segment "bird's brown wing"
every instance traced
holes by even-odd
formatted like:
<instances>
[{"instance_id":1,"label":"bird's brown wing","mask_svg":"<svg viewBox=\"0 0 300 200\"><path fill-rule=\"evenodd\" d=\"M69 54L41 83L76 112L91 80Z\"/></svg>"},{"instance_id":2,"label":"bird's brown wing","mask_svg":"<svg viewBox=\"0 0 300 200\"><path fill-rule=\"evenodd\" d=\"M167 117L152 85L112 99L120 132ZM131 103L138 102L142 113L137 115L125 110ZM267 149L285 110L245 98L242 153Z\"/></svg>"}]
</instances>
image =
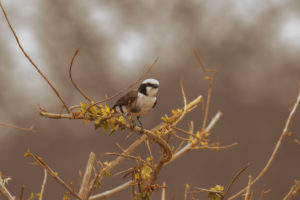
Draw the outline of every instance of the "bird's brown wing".
<instances>
[{"instance_id":1,"label":"bird's brown wing","mask_svg":"<svg viewBox=\"0 0 300 200\"><path fill-rule=\"evenodd\" d=\"M118 106L127 105L128 105L136 101L138 94L138 92L136 91L130 91L122 97L115 103L114 107Z\"/></svg>"}]
</instances>

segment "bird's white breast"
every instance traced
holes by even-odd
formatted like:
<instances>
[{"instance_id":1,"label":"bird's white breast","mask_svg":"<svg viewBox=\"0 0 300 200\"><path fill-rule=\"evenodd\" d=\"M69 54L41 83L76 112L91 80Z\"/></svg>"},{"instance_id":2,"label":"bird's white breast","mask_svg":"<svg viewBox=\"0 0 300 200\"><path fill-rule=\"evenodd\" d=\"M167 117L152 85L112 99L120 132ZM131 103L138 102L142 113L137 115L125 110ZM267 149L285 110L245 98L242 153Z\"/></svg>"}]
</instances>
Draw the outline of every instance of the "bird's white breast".
<instances>
[{"instance_id":1,"label":"bird's white breast","mask_svg":"<svg viewBox=\"0 0 300 200\"><path fill-rule=\"evenodd\" d=\"M156 101L156 97L147 96L141 93L138 93L138 96L136 104L137 107L139 111L140 112L134 113L131 114L139 116L146 114L149 110L151 110L153 106Z\"/></svg>"}]
</instances>

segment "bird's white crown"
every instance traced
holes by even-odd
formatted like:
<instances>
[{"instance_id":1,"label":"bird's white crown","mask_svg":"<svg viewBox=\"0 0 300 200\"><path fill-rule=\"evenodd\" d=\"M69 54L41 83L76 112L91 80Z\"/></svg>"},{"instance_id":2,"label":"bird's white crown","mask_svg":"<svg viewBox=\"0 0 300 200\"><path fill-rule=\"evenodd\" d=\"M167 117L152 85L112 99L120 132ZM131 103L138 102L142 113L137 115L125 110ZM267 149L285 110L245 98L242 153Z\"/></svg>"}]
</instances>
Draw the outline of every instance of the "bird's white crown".
<instances>
[{"instance_id":1,"label":"bird's white crown","mask_svg":"<svg viewBox=\"0 0 300 200\"><path fill-rule=\"evenodd\" d=\"M141 83L144 84L150 83L155 85L159 85L159 81L155 79L151 78L147 79L146 79Z\"/></svg>"}]
</instances>

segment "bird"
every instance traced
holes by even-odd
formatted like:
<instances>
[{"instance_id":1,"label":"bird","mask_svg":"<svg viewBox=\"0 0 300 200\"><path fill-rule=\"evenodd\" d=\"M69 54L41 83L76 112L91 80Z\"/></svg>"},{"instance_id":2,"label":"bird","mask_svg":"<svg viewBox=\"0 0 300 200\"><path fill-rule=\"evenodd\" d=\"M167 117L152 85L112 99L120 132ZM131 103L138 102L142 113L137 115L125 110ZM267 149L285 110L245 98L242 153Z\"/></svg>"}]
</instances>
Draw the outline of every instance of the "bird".
<instances>
[{"instance_id":1,"label":"bird","mask_svg":"<svg viewBox=\"0 0 300 200\"><path fill-rule=\"evenodd\" d=\"M114 110L121 114L126 116L131 115L136 117L141 127L141 132L143 132L144 131L143 126L140 120L140 117L146 114L157 105L157 98L156 96L158 92L159 86L159 81L155 79L151 78L150 78L143 81L137 90L134 90L130 91L123 96L117 100L113 107L113 111ZM133 123L132 128L135 127Z\"/></svg>"}]
</instances>

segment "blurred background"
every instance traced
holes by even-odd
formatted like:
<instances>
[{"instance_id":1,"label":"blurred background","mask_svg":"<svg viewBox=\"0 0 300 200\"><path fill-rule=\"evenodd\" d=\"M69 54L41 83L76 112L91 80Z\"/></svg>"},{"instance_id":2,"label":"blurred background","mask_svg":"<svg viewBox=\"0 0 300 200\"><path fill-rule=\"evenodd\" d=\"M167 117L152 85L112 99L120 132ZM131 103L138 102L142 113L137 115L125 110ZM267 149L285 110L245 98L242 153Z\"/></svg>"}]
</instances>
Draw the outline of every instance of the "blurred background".
<instances>
[{"instance_id":1,"label":"blurred background","mask_svg":"<svg viewBox=\"0 0 300 200\"><path fill-rule=\"evenodd\" d=\"M182 107L183 103L178 80L183 79L188 101L199 95L207 95L208 84L193 54L193 50L197 51L205 65L218 71L214 86L209 117L211 118L218 110L222 111L223 116L212 132L211 141L225 145L238 142L238 146L220 152L200 150L190 152L162 170L158 182L167 181L167 199L182 199L186 182L192 187L210 188L217 184L228 185L236 172L249 162L251 166L242 175L234 185L230 194L234 194L247 184L249 175L255 176L262 170L271 154L283 128L291 107L295 101L299 88L300 68L299 64L300 42L300 2L296 0L272 0L268 1L250 0L205 1L201 0L146 1L70 0L61 1L15 0L3 0L2 2L25 50L52 82L69 105L75 105L84 100L73 87L68 76L69 64L75 49L82 47L73 67L73 77L81 88L88 96L97 101L120 90L138 78L158 56L160 60L147 76L160 80L160 88L157 107L141 119L145 128L149 129L160 122L160 117L170 113L171 109ZM19 195L21 186L25 185L25 197L29 196L30 192L39 193L44 171L39 167L32 165L33 160L23 156L28 149L42 157L66 182L72 181L77 187L78 183L78 170L84 170L90 151L95 152L101 161L109 161L114 158L102 155L106 152L120 151L115 145L116 141L125 148L139 136L133 135L126 140L127 133L117 132L110 136L100 130L93 130L93 124L85 124L78 120L55 120L39 116L38 104L52 112L58 113L62 111L62 106L54 93L20 51L2 13L0 14L0 123L7 123L29 128L34 123L36 132L27 132L0 126L0 170L4 175L14 178L9 183L8 187L14 195ZM300 137L300 112L294 118L292 129L293 135L285 139L271 167L254 188L254 199L258 199L260 191L264 188L273 190L263 199L282 199L299 176L300 162L299 158L300 148L293 140ZM61 199L65 190L48 176L44 199ZM189 121L193 119L197 129L200 126L203 116L199 108L188 115L179 126L186 129ZM99 193L123 183L119 176L105 179ZM128 189L111 197L111 199L129 199L130 190ZM132 164L127 160L123 166L113 171L113 174ZM158 199L160 194L154 194L152 199ZM136 151L146 151L143 146ZM107 104L112 105L116 99Z\"/></svg>"}]
</instances>

